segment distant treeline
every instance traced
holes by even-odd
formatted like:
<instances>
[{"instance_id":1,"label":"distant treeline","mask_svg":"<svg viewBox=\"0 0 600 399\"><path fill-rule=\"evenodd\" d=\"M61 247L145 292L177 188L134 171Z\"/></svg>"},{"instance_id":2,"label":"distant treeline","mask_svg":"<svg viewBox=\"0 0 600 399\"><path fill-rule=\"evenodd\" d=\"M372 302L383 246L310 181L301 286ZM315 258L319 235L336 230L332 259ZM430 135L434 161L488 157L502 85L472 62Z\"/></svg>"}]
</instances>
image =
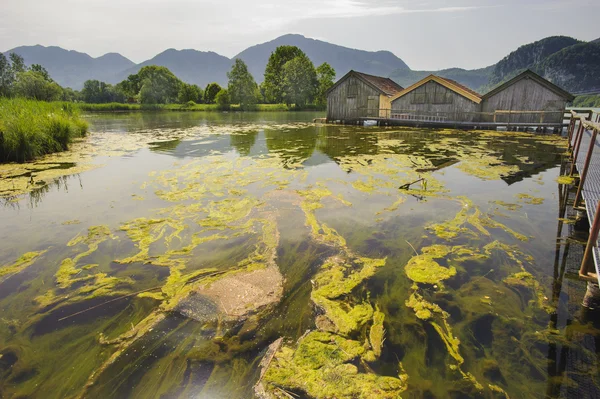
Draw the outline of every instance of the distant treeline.
<instances>
[{"instance_id":1,"label":"distant treeline","mask_svg":"<svg viewBox=\"0 0 600 399\"><path fill-rule=\"evenodd\" d=\"M335 79L335 71L329 64L324 63L316 68L303 51L294 46L280 46L271 55L265 70L263 83L259 86L245 64L241 59L237 59L228 74L228 86L222 87L216 83L210 83L204 88L183 82L166 67L158 66L146 66L116 85L110 84L96 80L88 80L81 91L63 88L53 81L44 67L36 64L27 69L22 58L12 52L8 59L0 53L0 97L20 97L43 101L57 101L80 102L90 104L110 104L105 107L99 106L91 107L79 106L85 110L104 110L165 109L165 107L154 107L150 105L167 105L180 104L178 109L197 110L231 109L250 110L271 110L272 107L260 107L259 104L285 104L280 110L301 109L322 109L326 103L326 91L332 86Z\"/></svg>"},{"instance_id":2,"label":"distant treeline","mask_svg":"<svg viewBox=\"0 0 600 399\"><path fill-rule=\"evenodd\" d=\"M583 95L575 97L573 104L574 107L597 108L600 108L600 95L598 94L596 95Z\"/></svg>"}]
</instances>

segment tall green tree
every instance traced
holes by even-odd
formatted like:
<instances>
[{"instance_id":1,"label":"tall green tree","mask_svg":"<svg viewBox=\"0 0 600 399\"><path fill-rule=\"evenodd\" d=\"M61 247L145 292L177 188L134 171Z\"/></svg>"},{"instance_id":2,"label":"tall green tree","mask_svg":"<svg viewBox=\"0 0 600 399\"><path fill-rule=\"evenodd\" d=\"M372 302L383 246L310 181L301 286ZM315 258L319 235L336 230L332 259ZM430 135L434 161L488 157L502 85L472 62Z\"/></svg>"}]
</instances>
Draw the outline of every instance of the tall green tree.
<instances>
[{"instance_id":1,"label":"tall green tree","mask_svg":"<svg viewBox=\"0 0 600 399\"><path fill-rule=\"evenodd\" d=\"M228 85L228 90L231 102L234 103L240 104L242 109L246 108L257 103L258 90L258 86L250 72L249 72L246 64L242 60L237 58L231 70L227 74L229 80Z\"/></svg>"},{"instance_id":2,"label":"tall green tree","mask_svg":"<svg viewBox=\"0 0 600 399\"><path fill-rule=\"evenodd\" d=\"M192 84L183 83L180 88L178 95L178 103L183 104L187 103L190 101L197 103L202 103L203 99L203 94L202 90L199 86Z\"/></svg>"},{"instance_id":3,"label":"tall green tree","mask_svg":"<svg viewBox=\"0 0 600 399\"><path fill-rule=\"evenodd\" d=\"M0 96L6 97L11 95L11 91L15 80L15 75L10 63L4 54L0 53Z\"/></svg>"},{"instance_id":4,"label":"tall green tree","mask_svg":"<svg viewBox=\"0 0 600 399\"><path fill-rule=\"evenodd\" d=\"M325 105L327 101L327 90L333 86L336 75L335 69L325 62L316 68L317 83L318 81L317 92L315 102L319 105Z\"/></svg>"},{"instance_id":5,"label":"tall green tree","mask_svg":"<svg viewBox=\"0 0 600 399\"><path fill-rule=\"evenodd\" d=\"M38 64L32 64L30 68L30 70L39 74L46 80L50 82L53 82L53 80L50 76L48 72L42 65Z\"/></svg>"},{"instance_id":6,"label":"tall green tree","mask_svg":"<svg viewBox=\"0 0 600 399\"><path fill-rule=\"evenodd\" d=\"M167 67L152 65L141 68L139 72L131 75L125 80L121 82L116 87L130 99L139 99L140 102L148 104L159 104L172 103L176 102L182 83Z\"/></svg>"},{"instance_id":7,"label":"tall green tree","mask_svg":"<svg viewBox=\"0 0 600 399\"><path fill-rule=\"evenodd\" d=\"M125 95L114 86L97 80L88 80L84 82L84 86L81 92L81 97L84 102L89 103L98 103L121 102L125 102Z\"/></svg>"},{"instance_id":8,"label":"tall green tree","mask_svg":"<svg viewBox=\"0 0 600 399\"><path fill-rule=\"evenodd\" d=\"M229 93L227 89L221 89L217 94L215 97L215 101L218 106L218 108L222 110L226 110L230 108L231 101Z\"/></svg>"},{"instance_id":9,"label":"tall green tree","mask_svg":"<svg viewBox=\"0 0 600 399\"><path fill-rule=\"evenodd\" d=\"M10 53L9 57L11 62L12 68L15 73L19 73L24 72L27 70L23 57L15 53Z\"/></svg>"},{"instance_id":10,"label":"tall green tree","mask_svg":"<svg viewBox=\"0 0 600 399\"><path fill-rule=\"evenodd\" d=\"M283 68L286 63L301 55L305 55L299 47L286 45L277 47L274 52L270 55L268 62L265 69L263 84L261 86L266 102L273 103L280 103L284 101L283 78Z\"/></svg>"},{"instance_id":11,"label":"tall green tree","mask_svg":"<svg viewBox=\"0 0 600 399\"><path fill-rule=\"evenodd\" d=\"M314 100L318 84L316 72L312 61L305 55L301 55L289 61L283 66L282 75L283 80L282 87L284 92L283 99L287 105L293 104L302 107Z\"/></svg>"},{"instance_id":12,"label":"tall green tree","mask_svg":"<svg viewBox=\"0 0 600 399\"><path fill-rule=\"evenodd\" d=\"M214 104L215 102L216 95L222 90L222 88L218 83L212 82L214 83L209 83L206 87L204 91L204 102L208 104Z\"/></svg>"}]
</instances>

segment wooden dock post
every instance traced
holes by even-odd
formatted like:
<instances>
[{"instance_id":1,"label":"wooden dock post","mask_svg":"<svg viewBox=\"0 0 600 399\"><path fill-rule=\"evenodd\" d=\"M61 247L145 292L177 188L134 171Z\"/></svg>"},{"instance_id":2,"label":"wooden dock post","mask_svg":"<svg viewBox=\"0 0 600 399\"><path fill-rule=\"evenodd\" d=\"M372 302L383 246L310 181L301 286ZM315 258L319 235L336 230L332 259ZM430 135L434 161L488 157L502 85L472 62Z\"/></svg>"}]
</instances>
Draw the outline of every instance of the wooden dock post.
<instances>
[{"instance_id":1,"label":"wooden dock post","mask_svg":"<svg viewBox=\"0 0 600 399\"><path fill-rule=\"evenodd\" d=\"M583 187L586 179L592 155L595 145L598 131L594 130L588 151L583 169L580 175L580 181L578 187L577 193L574 202L574 207L577 208L581 200L582 192ZM572 165L576 163L574 161Z\"/></svg>"},{"instance_id":2,"label":"wooden dock post","mask_svg":"<svg viewBox=\"0 0 600 399\"><path fill-rule=\"evenodd\" d=\"M588 240L582 261L579 272L579 276L584 279L590 281L598 282L597 277L590 276L590 270L593 263L593 250L596 245L600 228L600 202L598 202L594 219L593 223L591 227L589 236Z\"/></svg>"},{"instance_id":3,"label":"wooden dock post","mask_svg":"<svg viewBox=\"0 0 600 399\"><path fill-rule=\"evenodd\" d=\"M584 130L583 122L580 118L580 123L575 140L575 144L572 159L571 170L569 176L573 176L575 169L579 151L580 149L582 139Z\"/></svg>"}]
</instances>

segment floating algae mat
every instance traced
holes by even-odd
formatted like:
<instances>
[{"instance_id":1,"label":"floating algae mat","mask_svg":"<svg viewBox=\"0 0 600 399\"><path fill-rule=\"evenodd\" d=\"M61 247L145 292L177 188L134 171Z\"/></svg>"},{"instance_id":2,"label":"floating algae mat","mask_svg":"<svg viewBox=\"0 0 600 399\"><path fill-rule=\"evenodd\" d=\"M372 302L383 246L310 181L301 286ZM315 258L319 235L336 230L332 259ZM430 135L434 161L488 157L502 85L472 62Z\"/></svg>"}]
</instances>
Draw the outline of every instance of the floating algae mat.
<instances>
[{"instance_id":1,"label":"floating algae mat","mask_svg":"<svg viewBox=\"0 0 600 399\"><path fill-rule=\"evenodd\" d=\"M68 152L35 163L0 167L1 216L0 243L0 397L59 398L338 398L462 397L501 398L561 397L600 387L597 344L600 332L575 312L586 287L563 277L556 248L559 202L557 195L565 139L519 133L316 125L310 122L320 114L286 113L169 113L90 116L91 135Z\"/></svg>"}]
</instances>

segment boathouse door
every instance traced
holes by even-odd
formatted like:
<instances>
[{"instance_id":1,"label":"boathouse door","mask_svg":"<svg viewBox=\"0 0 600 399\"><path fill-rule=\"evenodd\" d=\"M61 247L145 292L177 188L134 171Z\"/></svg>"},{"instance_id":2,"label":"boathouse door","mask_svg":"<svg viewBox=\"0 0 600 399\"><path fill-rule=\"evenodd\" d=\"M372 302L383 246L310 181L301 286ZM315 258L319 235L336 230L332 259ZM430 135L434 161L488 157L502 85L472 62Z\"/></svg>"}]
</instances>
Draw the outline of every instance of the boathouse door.
<instances>
[{"instance_id":1,"label":"boathouse door","mask_svg":"<svg viewBox=\"0 0 600 399\"><path fill-rule=\"evenodd\" d=\"M358 118L357 101L356 97L348 97L346 100L347 119L353 119Z\"/></svg>"},{"instance_id":2,"label":"boathouse door","mask_svg":"<svg viewBox=\"0 0 600 399\"><path fill-rule=\"evenodd\" d=\"M366 117L377 117L379 112L378 106L379 96L368 96L367 109Z\"/></svg>"}]
</instances>

